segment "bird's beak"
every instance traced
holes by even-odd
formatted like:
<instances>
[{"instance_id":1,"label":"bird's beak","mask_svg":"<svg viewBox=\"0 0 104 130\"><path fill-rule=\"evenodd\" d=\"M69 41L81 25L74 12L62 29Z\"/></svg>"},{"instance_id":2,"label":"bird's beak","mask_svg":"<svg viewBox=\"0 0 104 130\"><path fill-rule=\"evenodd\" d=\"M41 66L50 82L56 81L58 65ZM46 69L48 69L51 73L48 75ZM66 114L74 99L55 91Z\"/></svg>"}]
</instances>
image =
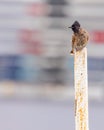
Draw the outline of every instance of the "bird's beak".
<instances>
[{"instance_id":1,"label":"bird's beak","mask_svg":"<svg viewBox=\"0 0 104 130\"><path fill-rule=\"evenodd\" d=\"M67 28L71 28L73 27L69 27Z\"/></svg>"}]
</instances>

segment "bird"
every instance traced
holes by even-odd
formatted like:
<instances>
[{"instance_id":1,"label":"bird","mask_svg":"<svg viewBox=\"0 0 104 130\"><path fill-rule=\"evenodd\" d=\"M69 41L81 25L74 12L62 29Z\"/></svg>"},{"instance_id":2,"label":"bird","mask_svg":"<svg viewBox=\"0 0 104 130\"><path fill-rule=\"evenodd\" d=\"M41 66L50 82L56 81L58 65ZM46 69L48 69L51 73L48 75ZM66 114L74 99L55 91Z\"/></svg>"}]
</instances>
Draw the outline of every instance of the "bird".
<instances>
[{"instance_id":1,"label":"bird","mask_svg":"<svg viewBox=\"0 0 104 130\"><path fill-rule=\"evenodd\" d=\"M87 44L89 39L89 35L87 31L83 28L81 26L79 22L77 21L76 21L72 24L73 25L67 28L71 28L73 32L72 37L72 50L70 52L71 55L75 54L75 51L80 51L85 47L86 47Z\"/></svg>"}]
</instances>

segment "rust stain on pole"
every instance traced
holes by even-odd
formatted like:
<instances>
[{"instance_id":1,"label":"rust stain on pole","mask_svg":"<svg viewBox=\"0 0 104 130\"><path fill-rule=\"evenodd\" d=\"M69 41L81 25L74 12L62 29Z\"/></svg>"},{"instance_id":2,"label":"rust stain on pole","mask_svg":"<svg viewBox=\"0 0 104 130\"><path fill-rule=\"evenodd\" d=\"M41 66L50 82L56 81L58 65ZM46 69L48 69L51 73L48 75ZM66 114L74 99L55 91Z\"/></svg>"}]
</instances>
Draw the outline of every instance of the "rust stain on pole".
<instances>
[{"instance_id":1,"label":"rust stain on pole","mask_svg":"<svg viewBox=\"0 0 104 130\"><path fill-rule=\"evenodd\" d=\"M76 126L76 130L89 130L88 123L88 85L87 81L88 83L87 74L87 49L85 48L80 51L75 52L74 57L74 71L75 87L75 118Z\"/></svg>"}]
</instances>

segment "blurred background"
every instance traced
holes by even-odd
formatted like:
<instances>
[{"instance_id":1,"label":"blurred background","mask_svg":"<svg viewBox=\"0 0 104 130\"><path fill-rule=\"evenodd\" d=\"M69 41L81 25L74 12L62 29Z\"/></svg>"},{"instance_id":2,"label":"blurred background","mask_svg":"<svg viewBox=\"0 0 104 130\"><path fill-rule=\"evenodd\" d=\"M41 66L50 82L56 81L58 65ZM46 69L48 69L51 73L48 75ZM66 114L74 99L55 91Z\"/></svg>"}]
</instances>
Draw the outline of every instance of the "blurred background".
<instances>
[{"instance_id":1,"label":"blurred background","mask_svg":"<svg viewBox=\"0 0 104 130\"><path fill-rule=\"evenodd\" d=\"M74 86L73 63L74 61L73 56L70 56L71 44L71 39L72 31L67 28L71 25L76 19L81 23L82 27L88 31L90 35L90 40L88 46L88 72L89 94L89 112L90 130L98 130L104 127L104 122L103 124L104 116L104 92L104 33L104 0L36 0L0 0L0 123L1 121L0 129L3 130L44 130L70 130L75 129L74 118Z\"/></svg>"}]
</instances>

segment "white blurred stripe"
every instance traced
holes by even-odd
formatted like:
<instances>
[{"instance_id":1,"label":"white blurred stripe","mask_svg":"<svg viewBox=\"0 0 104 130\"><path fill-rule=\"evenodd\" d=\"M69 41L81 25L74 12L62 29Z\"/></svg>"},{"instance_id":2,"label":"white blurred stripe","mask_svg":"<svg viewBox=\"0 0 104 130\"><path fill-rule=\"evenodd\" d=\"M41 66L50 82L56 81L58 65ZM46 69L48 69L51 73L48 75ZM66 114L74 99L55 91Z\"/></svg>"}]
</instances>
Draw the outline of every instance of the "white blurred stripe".
<instances>
[{"instance_id":1,"label":"white blurred stripe","mask_svg":"<svg viewBox=\"0 0 104 130\"><path fill-rule=\"evenodd\" d=\"M54 100L55 101L65 101L74 100L74 87L72 86L68 87L70 86L55 86L55 87L48 84L47 86L34 86L36 87L29 85L29 86L25 84L17 84L13 82L1 82L0 85L0 97L5 98L5 97L9 98L7 97L12 97L12 98L14 97L27 99L27 98L29 99L34 98L38 99L38 98ZM103 101L103 95L104 97L103 91L103 87L99 86L93 86L95 87L89 86L89 92L88 90L89 95L89 99L92 100L93 100L97 102L98 101Z\"/></svg>"},{"instance_id":2,"label":"white blurred stripe","mask_svg":"<svg viewBox=\"0 0 104 130\"><path fill-rule=\"evenodd\" d=\"M71 8L75 8L73 10L73 15L76 16L86 16L87 17L88 16L93 17L97 16L101 17L102 16L103 18L103 13L100 12L104 12L104 7L102 6L92 6L94 5L90 6L76 5L75 5Z\"/></svg>"}]
</instances>

